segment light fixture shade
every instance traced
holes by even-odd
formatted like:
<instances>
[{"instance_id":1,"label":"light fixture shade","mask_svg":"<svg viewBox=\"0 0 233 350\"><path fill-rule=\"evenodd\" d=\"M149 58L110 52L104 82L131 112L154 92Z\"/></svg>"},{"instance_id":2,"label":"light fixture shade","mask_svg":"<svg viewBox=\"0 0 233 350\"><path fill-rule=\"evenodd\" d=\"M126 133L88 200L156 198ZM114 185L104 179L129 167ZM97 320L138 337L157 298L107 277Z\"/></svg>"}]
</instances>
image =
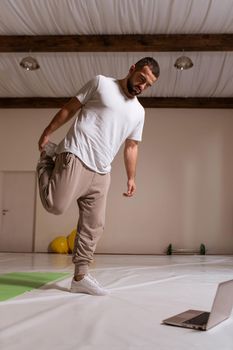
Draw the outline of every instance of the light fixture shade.
<instances>
[{"instance_id":1,"label":"light fixture shade","mask_svg":"<svg viewBox=\"0 0 233 350\"><path fill-rule=\"evenodd\" d=\"M176 60L174 65L177 69L182 70L189 69L193 67L193 63L192 61L189 57L185 56L180 56L182 57L177 58L177 60Z\"/></svg>"},{"instance_id":2,"label":"light fixture shade","mask_svg":"<svg viewBox=\"0 0 233 350\"><path fill-rule=\"evenodd\" d=\"M25 69L28 70L32 71L35 70L39 69L40 67L36 59L30 56L26 56L28 57L23 58L20 63L20 66Z\"/></svg>"}]
</instances>

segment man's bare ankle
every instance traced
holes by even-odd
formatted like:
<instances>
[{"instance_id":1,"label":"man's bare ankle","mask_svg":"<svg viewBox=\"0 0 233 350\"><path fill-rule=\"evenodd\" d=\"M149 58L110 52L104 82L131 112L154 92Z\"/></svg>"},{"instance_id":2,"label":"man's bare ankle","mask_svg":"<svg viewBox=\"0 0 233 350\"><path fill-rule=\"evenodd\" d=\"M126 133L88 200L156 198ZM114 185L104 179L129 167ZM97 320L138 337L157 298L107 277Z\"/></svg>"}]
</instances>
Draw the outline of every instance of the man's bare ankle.
<instances>
[{"instance_id":1,"label":"man's bare ankle","mask_svg":"<svg viewBox=\"0 0 233 350\"><path fill-rule=\"evenodd\" d=\"M78 282L79 281L83 279L85 275L86 274L79 274L81 275L76 275L74 276L74 280Z\"/></svg>"}]
</instances>

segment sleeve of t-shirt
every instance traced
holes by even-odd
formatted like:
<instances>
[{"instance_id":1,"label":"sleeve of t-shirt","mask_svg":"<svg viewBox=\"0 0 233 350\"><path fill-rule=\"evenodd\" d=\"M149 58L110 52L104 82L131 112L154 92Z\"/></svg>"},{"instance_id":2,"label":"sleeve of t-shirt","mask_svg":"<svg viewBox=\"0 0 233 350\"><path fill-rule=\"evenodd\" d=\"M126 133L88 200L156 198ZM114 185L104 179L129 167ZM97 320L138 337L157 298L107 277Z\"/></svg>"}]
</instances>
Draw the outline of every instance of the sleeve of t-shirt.
<instances>
[{"instance_id":1,"label":"sleeve of t-shirt","mask_svg":"<svg viewBox=\"0 0 233 350\"><path fill-rule=\"evenodd\" d=\"M79 91L76 96L76 97L80 102L81 104L85 105L87 101L91 98L97 89L98 88L100 76L96 76L85 84Z\"/></svg>"},{"instance_id":2,"label":"sleeve of t-shirt","mask_svg":"<svg viewBox=\"0 0 233 350\"><path fill-rule=\"evenodd\" d=\"M143 116L135 128L127 138L128 139L129 139L137 141L141 141L142 139L142 135L144 123L144 116Z\"/></svg>"}]
</instances>

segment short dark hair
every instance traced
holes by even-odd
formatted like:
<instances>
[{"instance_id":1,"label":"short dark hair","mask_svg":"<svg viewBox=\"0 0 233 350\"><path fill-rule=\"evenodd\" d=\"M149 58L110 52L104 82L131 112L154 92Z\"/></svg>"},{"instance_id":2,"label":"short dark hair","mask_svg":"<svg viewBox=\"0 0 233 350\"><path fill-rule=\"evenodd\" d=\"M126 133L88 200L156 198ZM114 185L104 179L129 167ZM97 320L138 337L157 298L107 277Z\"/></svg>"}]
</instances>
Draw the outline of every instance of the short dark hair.
<instances>
[{"instance_id":1,"label":"short dark hair","mask_svg":"<svg viewBox=\"0 0 233 350\"><path fill-rule=\"evenodd\" d=\"M145 66L149 66L153 74L156 78L158 78L160 74L160 68L158 63L154 58L150 57L144 57L135 63L135 66L136 70L140 70L141 69Z\"/></svg>"}]
</instances>

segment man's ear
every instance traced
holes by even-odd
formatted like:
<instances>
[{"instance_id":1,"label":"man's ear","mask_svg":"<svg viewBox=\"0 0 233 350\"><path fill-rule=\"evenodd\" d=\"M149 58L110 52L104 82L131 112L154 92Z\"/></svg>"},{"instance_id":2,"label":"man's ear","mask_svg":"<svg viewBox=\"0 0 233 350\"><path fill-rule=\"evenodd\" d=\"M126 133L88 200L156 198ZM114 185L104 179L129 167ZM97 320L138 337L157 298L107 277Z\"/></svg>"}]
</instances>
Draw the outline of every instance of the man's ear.
<instances>
[{"instance_id":1,"label":"man's ear","mask_svg":"<svg viewBox=\"0 0 233 350\"><path fill-rule=\"evenodd\" d=\"M135 68L136 67L134 63L130 68L129 71L129 73L133 73L135 69Z\"/></svg>"}]
</instances>

